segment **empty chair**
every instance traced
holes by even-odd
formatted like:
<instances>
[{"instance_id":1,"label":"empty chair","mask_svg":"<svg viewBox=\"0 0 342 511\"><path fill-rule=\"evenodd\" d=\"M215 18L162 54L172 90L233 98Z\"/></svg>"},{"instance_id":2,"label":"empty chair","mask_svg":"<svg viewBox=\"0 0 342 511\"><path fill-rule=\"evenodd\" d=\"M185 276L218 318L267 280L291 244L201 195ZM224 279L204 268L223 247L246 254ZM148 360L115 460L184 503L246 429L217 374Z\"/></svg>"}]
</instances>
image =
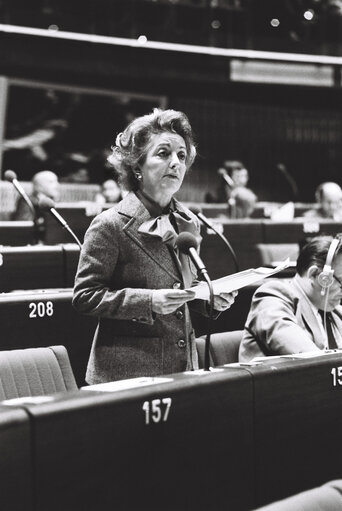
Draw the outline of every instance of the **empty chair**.
<instances>
[{"instance_id":1,"label":"empty chair","mask_svg":"<svg viewBox=\"0 0 342 511\"><path fill-rule=\"evenodd\" d=\"M215 366L238 362L238 356L239 348L242 338L243 330L236 330L236 331L217 333L211 335L210 356L210 365ZM205 335L196 339L196 345L199 358L199 363L200 367L204 368L205 339Z\"/></svg>"},{"instance_id":2,"label":"empty chair","mask_svg":"<svg viewBox=\"0 0 342 511\"><path fill-rule=\"evenodd\" d=\"M270 504L258 509L257 511L340 511L342 508L342 480L335 480L317 488L303 492L280 501Z\"/></svg>"},{"instance_id":3,"label":"empty chair","mask_svg":"<svg viewBox=\"0 0 342 511\"><path fill-rule=\"evenodd\" d=\"M0 400L10 399L31 396L35 396L67 391L78 390L72 370L66 348L63 346L51 346L53 347L23 349L19 350L0 351Z\"/></svg>"}]
</instances>

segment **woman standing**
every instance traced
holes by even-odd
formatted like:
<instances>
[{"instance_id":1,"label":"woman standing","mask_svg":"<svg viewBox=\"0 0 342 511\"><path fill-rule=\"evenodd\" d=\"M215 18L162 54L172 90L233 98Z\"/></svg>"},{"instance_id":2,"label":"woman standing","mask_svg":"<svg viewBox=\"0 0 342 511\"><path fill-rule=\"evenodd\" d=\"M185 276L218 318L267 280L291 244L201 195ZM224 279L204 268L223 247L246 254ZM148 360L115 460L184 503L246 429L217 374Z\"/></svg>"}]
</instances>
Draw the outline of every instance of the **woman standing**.
<instances>
[{"instance_id":1,"label":"woman standing","mask_svg":"<svg viewBox=\"0 0 342 511\"><path fill-rule=\"evenodd\" d=\"M124 187L130 191L119 204L95 217L86 234L76 277L73 303L78 311L99 317L85 379L91 384L141 376L151 376L196 369L198 365L194 334L187 303L206 314L207 302L194 300L194 293L187 289L196 282L197 272L189 257L178 252L175 242L178 233L188 231L200 238L199 224L196 216L172 197L179 190L186 172L193 162L196 154L191 127L187 118L182 112L155 109L153 113L137 118L128 125L124 132L119 134L109 160L114 166ZM234 301L234 293L215 296L214 307L217 311L227 310Z\"/></svg>"}]
</instances>

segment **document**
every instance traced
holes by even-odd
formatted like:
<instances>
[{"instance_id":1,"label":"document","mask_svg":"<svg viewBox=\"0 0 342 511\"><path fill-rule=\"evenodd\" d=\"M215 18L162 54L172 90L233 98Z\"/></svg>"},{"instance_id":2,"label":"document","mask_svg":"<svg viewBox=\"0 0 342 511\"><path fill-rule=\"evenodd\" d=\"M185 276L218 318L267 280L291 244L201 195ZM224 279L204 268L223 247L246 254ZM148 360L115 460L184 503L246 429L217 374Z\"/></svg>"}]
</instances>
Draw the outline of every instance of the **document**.
<instances>
[{"instance_id":1,"label":"document","mask_svg":"<svg viewBox=\"0 0 342 511\"><path fill-rule=\"evenodd\" d=\"M282 262L275 268L268 268L264 267L252 268L227 276L212 281L214 292L214 294L225 293L229 293L259 281L265 278L273 275L287 268L290 264L290 259L288 258ZM189 288L193 291L195 291L195 299L209 300L209 289L206 282L202 282L195 287Z\"/></svg>"}]
</instances>

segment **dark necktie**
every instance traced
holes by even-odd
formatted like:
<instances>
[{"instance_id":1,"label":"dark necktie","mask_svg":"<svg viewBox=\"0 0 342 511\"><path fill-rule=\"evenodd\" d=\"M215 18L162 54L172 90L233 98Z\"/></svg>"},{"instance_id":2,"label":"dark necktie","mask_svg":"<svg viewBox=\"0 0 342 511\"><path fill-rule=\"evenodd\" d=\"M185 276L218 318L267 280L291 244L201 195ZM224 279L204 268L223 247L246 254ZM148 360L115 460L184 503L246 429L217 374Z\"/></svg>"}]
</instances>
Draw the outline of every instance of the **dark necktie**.
<instances>
[{"instance_id":1,"label":"dark necktie","mask_svg":"<svg viewBox=\"0 0 342 511\"><path fill-rule=\"evenodd\" d=\"M333 333L332 324L333 320L332 317L331 312L326 312L326 325L324 323L324 311L320 310L319 309L319 314L321 315L323 323L323 326L326 326L326 331L328 340L328 345L329 349L337 349L337 344Z\"/></svg>"}]
</instances>

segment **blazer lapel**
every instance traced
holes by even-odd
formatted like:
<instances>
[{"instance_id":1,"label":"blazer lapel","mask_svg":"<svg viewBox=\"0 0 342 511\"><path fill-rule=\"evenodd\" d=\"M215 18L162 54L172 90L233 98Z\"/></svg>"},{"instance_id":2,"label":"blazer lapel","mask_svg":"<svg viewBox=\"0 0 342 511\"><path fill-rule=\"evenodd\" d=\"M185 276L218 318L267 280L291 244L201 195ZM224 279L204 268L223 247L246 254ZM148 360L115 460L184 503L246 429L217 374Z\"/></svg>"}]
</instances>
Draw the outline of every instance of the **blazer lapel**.
<instances>
[{"instance_id":1,"label":"blazer lapel","mask_svg":"<svg viewBox=\"0 0 342 511\"><path fill-rule=\"evenodd\" d=\"M318 320L314 313L311 305L308 298L295 279L292 282L299 299L298 304L296 315L298 320L302 322L312 335L314 343L320 348L324 348L324 341L322 338L322 332L320 327L318 323Z\"/></svg>"},{"instance_id":2,"label":"blazer lapel","mask_svg":"<svg viewBox=\"0 0 342 511\"><path fill-rule=\"evenodd\" d=\"M173 262L174 260L171 256L167 245L159 240L152 237L148 237L138 231L141 224L151 218L150 214L143 204L133 192L130 192L121 202L117 212L127 217L128 221L122 231L131 238L130 239L167 273L174 279L182 278L182 275L177 264L177 270Z\"/></svg>"}]
</instances>

